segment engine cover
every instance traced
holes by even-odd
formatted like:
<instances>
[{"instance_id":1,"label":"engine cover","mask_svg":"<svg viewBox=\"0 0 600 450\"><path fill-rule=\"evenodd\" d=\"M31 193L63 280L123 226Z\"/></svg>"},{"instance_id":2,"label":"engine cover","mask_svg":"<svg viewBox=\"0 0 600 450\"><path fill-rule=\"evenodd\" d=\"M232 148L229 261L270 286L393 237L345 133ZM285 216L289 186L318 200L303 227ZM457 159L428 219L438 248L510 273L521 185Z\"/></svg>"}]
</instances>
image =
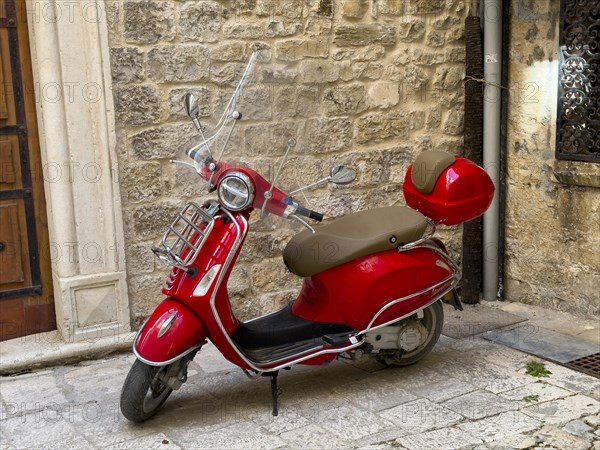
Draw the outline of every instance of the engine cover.
<instances>
[{"instance_id":1,"label":"engine cover","mask_svg":"<svg viewBox=\"0 0 600 450\"><path fill-rule=\"evenodd\" d=\"M428 329L418 321L412 320L407 320L400 323L380 328L380 329L367 333L366 338L366 342L372 346L372 350L375 354L381 350L398 350L402 349L406 352L411 352L420 346L428 337Z\"/></svg>"}]
</instances>

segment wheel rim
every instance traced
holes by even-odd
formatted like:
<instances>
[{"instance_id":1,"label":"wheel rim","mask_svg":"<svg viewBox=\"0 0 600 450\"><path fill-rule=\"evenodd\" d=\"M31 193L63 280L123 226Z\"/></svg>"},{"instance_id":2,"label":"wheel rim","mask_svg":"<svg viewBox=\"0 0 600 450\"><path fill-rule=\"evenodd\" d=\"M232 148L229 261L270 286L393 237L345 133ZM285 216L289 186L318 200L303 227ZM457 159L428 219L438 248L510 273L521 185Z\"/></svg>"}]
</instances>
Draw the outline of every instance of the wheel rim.
<instances>
[{"instance_id":1,"label":"wheel rim","mask_svg":"<svg viewBox=\"0 0 600 450\"><path fill-rule=\"evenodd\" d=\"M161 376L166 372L167 368L162 366L157 372L150 384L142 405L144 413L149 413L160 407L166 397L170 394L171 390L161 379Z\"/></svg>"},{"instance_id":2,"label":"wheel rim","mask_svg":"<svg viewBox=\"0 0 600 450\"><path fill-rule=\"evenodd\" d=\"M416 314L407 319L410 321L414 321L417 322L424 327L427 331L427 335L425 339L413 350L402 354L402 358L410 358L414 356L419 354L425 347L426 349L428 345L434 337L435 331L437 324L437 318L433 311L433 307L429 306L423 310L423 318L418 318Z\"/></svg>"},{"instance_id":3,"label":"wheel rim","mask_svg":"<svg viewBox=\"0 0 600 450\"><path fill-rule=\"evenodd\" d=\"M420 359L428 353L437 339L441 330L440 323L443 316L440 316L437 311L439 305L435 303L422 310L422 318L419 318L417 313L395 324L399 327L410 327L411 321L417 322L419 327L425 328L426 335L424 339L418 343L419 344L410 351L388 350L381 350L377 356L377 360L383 364L392 366L412 364ZM400 333L404 332L401 329Z\"/></svg>"}]
</instances>

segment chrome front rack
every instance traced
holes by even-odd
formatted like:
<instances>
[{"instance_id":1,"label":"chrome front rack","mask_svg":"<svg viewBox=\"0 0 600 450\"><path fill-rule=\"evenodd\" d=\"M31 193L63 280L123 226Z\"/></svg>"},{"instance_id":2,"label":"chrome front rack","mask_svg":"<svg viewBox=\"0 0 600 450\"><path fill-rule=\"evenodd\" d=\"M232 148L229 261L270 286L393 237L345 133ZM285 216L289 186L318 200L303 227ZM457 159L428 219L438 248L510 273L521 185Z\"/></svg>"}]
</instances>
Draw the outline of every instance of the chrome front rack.
<instances>
[{"instance_id":1,"label":"chrome front rack","mask_svg":"<svg viewBox=\"0 0 600 450\"><path fill-rule=\"evenodd\" d=\"M194 203L188 203L177 216L173 223L169 226L158 247L153 247L152 250L158 258L172 266L185 270L189 267L196 257L213 229L214 221L213 215L218 209L218 204L213 203L206 207L201 207Z\"/></svg>"}]
</instances>

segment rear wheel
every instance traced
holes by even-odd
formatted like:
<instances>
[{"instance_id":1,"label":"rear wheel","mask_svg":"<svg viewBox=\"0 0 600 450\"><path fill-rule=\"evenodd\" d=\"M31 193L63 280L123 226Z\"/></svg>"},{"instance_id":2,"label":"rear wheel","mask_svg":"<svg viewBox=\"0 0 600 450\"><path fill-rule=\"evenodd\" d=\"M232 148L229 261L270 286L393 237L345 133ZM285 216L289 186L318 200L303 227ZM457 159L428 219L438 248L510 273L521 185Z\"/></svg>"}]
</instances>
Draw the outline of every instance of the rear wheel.
<instances>
[{"instance_id":1,"label":"rear wheel","mask_svg":"<svg viewBox=\"0 0 600 450\"><path fill-rule=\"evenodd\" d=\"M136 422L141 422L146 420L153 416L171 394L172 389L165 384L162 377L168 372L170 366L157 367L148 365L138 360L136 360L130 370L122 389L120 401L120 407L123 414L127 419Z\"/></svg>"},{"instance_id":2,"label":"rear wheel","mask_svg":"<svg viewBox=\"0 0 600 450\"><path fill-rule=\"evenodd\" d=\"M430 352L438 341L443 325L443 308L441 302L437 301L423 310L420 314L416 314L399 322L392 326L399 328L399 333L398 340L400 349L386 349L379 351L376 357L377 361L389 367L396 367L407 366L416 363Z\"/></svg>"}]
</instances>

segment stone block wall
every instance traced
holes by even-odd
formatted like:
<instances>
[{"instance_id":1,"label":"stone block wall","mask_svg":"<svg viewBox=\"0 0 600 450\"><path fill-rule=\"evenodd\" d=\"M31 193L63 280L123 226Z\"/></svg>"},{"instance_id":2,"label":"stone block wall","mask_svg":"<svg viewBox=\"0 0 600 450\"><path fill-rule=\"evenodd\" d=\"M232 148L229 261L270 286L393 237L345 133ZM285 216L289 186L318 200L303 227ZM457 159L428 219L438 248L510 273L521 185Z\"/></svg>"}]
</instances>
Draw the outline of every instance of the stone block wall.
<instances>
[{"instance_id":1,"label":"stone block wall","mask_svg":"<svg viewBox=\"0 0 600 450\"><path fill-rule=\"evenodd\" d=\"M346 188L328 186L307 194L312 208L333 217L366 208L404 202L400 186L409 163L422 150L433 149L461 152L463 122L464 30L465 2L453 0L283 0L189 1L107 0L122 198L124 211L127 262L133 326L138 326L161 298L160 289L167 269L156 262L148 248L159 240L167 224L184 202L204 196L203 185L194 174L168 164L198 139L183 112L181 97L189 90L202 97L202 116L206 118L221 113L223 92L233 86L253 48L258 46L267 52L271 61L262 76L273 87L266 96L257 91L254 112L261 121L245 124L238 145L243 149L281 149L290 134L298 136L298 145L291 158L291 166L301 164L302 171L282 179L282 186L309 182L325 175L334 163L348 163L357 168L359 180ZM281 251L297 227L280 227L275 231L257 222L229 284L235 309L243 319L277 309L293 297L302 281L287 272L282 263ZM445 231L455 255L460 247L457 228ZM291 69L297 82L293 85L277 84L291 74L280 69L283 62Z\"/></svg>"},{"instance_id":2,"label":"stone block wall","mask_svg":"<svg viewBox=\"0 0 600 450\"><path fill-rule=\"evenodd\" d=\"M509 62L509 106L507 159L506 274L505 297L509 300L536 304L589 317L600 317L600 178L600 164L555 160L557 93L558 95L559 2L549 0L540 2L512 2Z\"/></svg>"}]
</instances>

